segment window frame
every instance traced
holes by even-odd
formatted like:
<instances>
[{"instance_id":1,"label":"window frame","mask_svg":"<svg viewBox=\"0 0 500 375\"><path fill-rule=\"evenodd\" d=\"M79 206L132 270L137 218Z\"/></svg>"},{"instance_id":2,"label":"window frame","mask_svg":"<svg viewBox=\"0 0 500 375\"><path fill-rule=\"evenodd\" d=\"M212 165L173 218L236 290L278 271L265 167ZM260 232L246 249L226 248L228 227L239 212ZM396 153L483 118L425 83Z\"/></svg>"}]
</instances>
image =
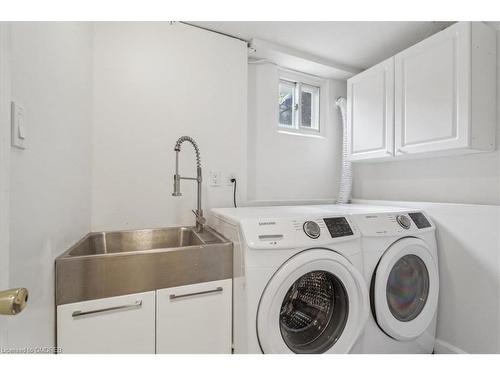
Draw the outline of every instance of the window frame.
<instances>
[{"instance_id":1,"label":"window frame","mask_svg":"<svg viewBox=\"0 0 500 375\"><path fill-rule=\"evenodd\" d=\"M282 84L294 86L292 127L279 122L279 102L277 108L277 129L279 133L288 134L292 134L310 136L317 136L324 137L325 129L325 124L324 122L326 106L326 101L328 90L328 80L303 73L279 69L277 89L279 97L280 87ZM301 92L312 92L312 98L311 127L302 125L301 96ZM303 88L311 88L308 90L303 90Z\"/></svg>"}]
</instances>

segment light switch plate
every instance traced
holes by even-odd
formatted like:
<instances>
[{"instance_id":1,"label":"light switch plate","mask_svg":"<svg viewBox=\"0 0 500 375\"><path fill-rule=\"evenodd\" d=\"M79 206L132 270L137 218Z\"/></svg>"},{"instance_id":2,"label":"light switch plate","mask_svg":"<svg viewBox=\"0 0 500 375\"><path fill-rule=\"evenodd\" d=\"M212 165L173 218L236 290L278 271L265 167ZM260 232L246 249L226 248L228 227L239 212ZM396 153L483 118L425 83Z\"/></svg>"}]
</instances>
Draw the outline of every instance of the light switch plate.
<instances>
[{"instance_id":1,"label":"light switch plate","mask_svg":"<svg viewBox=\"0 0 500 375\"><path fill-rule=\"evenodd\" d=\"M209 173L209 185L213 187L217 187L220 186L221 182L221 172L219 171L213 171L212 169Z\"/></svg>"},{"instance_id":2,"label":"light switch plate","mask_svg":"<svg viewBox=\"0 0 500 375\"><path fill-rule=\"evenodd\" d=\"M26 149L26 144L27 132L26 125L24 119L24 108L12 101L11 106L11 124L12 146L21 149Z\"/></svg>"}]
</instances>

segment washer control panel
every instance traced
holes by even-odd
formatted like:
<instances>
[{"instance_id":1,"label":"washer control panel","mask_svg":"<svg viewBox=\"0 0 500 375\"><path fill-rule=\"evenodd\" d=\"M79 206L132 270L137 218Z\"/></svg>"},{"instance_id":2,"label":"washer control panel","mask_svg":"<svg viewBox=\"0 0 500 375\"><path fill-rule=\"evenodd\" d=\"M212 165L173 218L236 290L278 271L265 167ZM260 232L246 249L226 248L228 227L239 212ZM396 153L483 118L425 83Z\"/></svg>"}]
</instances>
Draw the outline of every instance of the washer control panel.
<instances>
[{"instance_id":1,"label":"washer control panel","mask_svg":"<svg viewBox=\"0 0 500 375\"><path fill-rule=\"evenodd\" d=\"M345 217L335 217L331 218L325 218L323 219L329 231L332 238L342 237L347 236L353 235L352 229Z\"/></svg>"},{"instance_id":2,"label":"washer control panel","mask_svg":"<svg viewBox=\"0 0 500 375\"><path fill-rule=\"evenodd\" d=\"M326 217L313 215L305 217L293 217L273 218L273 217L245 219L241 221L241 226L243 233L243 237L249 248L258 249L289 249L313 246L329 246L335 243L356 240L360 238L361 234L355 223L352 221L350 216Z\"/></svg>"},{"instance_id":3,"label":"washer control panel","mask_svg":"<svg viewBox=\"0 0 500 375\"><path fill-rule=\"evenodd\" d=\"M316 239L320 236L321 232L319 225L314 221L305 221L303 225L303 229L306 235L311 238Z\"/></svg>"},{"instance_id":4,"label":"washer control panel","mask_svg":"<svg viewBox=\"0 0 500 375\"><path fill-rule=\"evenodd\" d=\"M396 220L401 227L405 229L409 229L411 227L411 223L409 218L407 216L403 215L397 215L396 218Z\"/></svg>"},{"instance_id":5,"label":"washer control panel","mask_svg":"<svg viewBox=\"0 0 500 375\"><path fill-rule=\"evenodd\" d=\"M418 229L422 229L431 227L431 225L423 213L419 212L413 212L415 213L410 213L408 214L411 218L417 227Z\"/></svg>"}]
</instances>

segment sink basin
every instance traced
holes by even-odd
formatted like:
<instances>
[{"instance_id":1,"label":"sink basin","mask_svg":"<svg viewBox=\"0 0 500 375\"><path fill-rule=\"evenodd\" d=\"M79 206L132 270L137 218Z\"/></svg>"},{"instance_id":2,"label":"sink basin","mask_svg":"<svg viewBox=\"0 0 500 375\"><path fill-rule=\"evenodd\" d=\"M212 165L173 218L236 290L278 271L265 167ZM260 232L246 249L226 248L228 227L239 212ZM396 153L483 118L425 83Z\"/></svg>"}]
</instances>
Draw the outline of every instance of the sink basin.
<instances>
[{"instance_id":1,"label":"sink basin","mask_svg":"<svg viewBox=\"0 0 500 375\"><path fill-rule=\"evenodd\" d=\"M198 233L191 227L179 227L90 233L60 256L56 258L56 305L141 292L184 285L232 278L233 244L212 229L206 226L204 232Z\"/></svg>"},{"instance_id":2,"label":"sink basin","mask_svg":"<svg viewBox=\"0 0 500 375\"><path fill-rule=\"evenodd\" d=\"M209 230L199 233L195 232L193 228L187 227L173 227L175 228L149 229L115 232L102 232L90 233L66 254L70 257L119 253L164 249L211 244L222 243L227 241Z\"/></svg>"}]
</instances>

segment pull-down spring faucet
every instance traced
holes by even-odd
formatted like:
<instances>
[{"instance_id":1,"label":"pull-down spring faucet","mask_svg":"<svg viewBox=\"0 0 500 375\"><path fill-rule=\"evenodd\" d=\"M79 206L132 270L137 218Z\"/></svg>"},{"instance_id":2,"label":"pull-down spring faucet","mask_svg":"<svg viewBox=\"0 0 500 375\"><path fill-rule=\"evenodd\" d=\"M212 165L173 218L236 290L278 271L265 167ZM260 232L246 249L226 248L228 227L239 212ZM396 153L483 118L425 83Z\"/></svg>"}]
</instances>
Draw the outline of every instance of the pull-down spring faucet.
<instances>
[{"instance_id":1,"label":"pull-down spring faucet","mask_svg":"<svg viewBox=\"0 0 500 375\"><path fill-rule=\"evenodd\" d=\"M196 232L202 232L206 220L203 216L202 204L201 199L201 194L202 174L200 153L199 148L197 144L194 139L188 136L181 136L177 141L175 145L174 149L176 153L176 165L174 177L174 187L172 195L175 196L181 196L180 187L180 179L188 180L192 180L197 181L197 209L192 211L196 217ZM193 145L196 155L197 177L184 177L180 176L179 171L179 154L181 150L181 144L186 141L190 142Z\"/></svg>"}]
</instances>

